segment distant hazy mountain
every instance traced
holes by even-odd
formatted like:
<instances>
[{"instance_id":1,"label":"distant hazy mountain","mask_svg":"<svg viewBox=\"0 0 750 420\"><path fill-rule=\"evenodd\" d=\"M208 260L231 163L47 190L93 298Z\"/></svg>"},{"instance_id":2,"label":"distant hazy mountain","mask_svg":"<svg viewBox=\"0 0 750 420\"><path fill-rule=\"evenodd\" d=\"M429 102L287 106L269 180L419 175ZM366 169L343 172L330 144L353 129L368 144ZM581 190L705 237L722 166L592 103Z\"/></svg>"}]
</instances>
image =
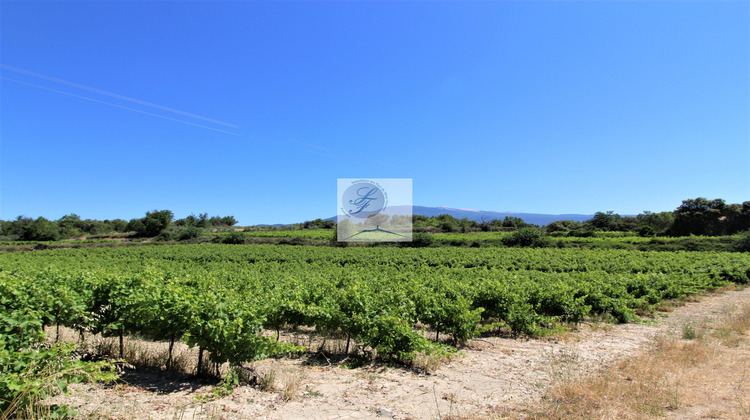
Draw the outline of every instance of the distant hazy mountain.
<instances>
[{"instance_id":1,"label":"distant hazy mountain","mask_svg":"<svg viewBox=\"0 0 750 420\"><path fill-rule=\"evenodd\" d=\"M557 215L547 214L528 213L502 212L442 207L413 206L412 210L413 214L422 215L430 217L437 216L441 214L448 214L459 219L465 218L480 222L483 220L489 221L493 219L503 219L507 216L522 218L527 223L543 226L555 221L562 220L572 220L582 222L591 219L594 215L576 214L561 214Z\"/></svg>"},{"instance_id":2,"label":"distant hazy mountain","mask_svg":"<svg viewBox=\"0 0 750 420\"><path fill-rule=\"evenodd\" d=\"M438 216L442 214L447 214L459 219L465 218L479 222L483 220L489 221L495 219L503 219L507 216L518 217L522 219L527 223L543 226L555 221L562 220L572 220L582 222L591 219L594 215L578 214L560 214L556 215L550 214L503 212L443 207L412 206L412 214L430 217ZM392 214L402 213L406 208L399 206L387 207L385 213ZM334 220L336 218L328 218Z\"/></svg>"}]
</instances>

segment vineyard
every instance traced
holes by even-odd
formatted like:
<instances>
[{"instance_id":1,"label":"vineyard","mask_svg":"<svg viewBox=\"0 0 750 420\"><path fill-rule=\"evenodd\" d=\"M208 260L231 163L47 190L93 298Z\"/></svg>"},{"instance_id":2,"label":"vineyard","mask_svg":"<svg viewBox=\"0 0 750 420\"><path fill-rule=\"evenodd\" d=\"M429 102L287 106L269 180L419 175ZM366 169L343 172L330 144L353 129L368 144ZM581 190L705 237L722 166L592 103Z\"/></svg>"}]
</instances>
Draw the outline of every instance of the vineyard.
<instances>
[{"instance_id":1,"label":"vineyard","mask_svg":"<svg viewBox=\"0 0 750 420\"><path fill-rule=\"evenodd\" d=\"M671 253L609 250L449 248L352 248L201 244L197 245L52 250L0 255L0 305L5 313L19 311L36 316L45 327L60 325L85 333L116 337L135 335L172 344L179 340L200 349L199 365L205 356L210 362L236 364L305 349L283 340L279 332L304 327L320 335L346 338L346 352L408 362L418 354L453 351L446 343L460 343L481 334L494 332L540 334L592 317L625 323L653 310L662 300L678 298L733 282L750 282L750 255L744 253L678 252Z\"/></svg>"}]
</instances>

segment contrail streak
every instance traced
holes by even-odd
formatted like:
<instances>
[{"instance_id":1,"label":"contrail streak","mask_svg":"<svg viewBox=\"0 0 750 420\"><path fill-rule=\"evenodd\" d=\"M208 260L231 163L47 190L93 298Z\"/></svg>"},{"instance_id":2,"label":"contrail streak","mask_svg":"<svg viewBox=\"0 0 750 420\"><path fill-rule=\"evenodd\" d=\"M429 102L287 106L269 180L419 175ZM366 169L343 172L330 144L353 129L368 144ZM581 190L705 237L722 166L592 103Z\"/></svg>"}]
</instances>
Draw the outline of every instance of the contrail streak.
<instances>
[{"instance_id":1,"label":"contrail streak","mask_svg":"<svg viewBox=\"0 0 750 420\"><path fill-rule=\"evenodd\" d=\"M224 122L208 118L152 103L106 91L72 82L67 81L36 73L26 70L6 65L0 63L0 67L9 70L35 77L44 79L93 92L132 102L147 106L182 115L234 128L238 128L238 126Z\"/></svg>"},{"instance_id":2,"label":"contrail streak","mask_svg":"<svg viewBox=\"0 0 750 420\"><path fill-rule=\"evenodd\" d=\"M94 102L124 109L144 114L153 116L164 119L182 123L219 132L236 136L240 136L240 134L235 133L202 125L157 114L132 108L99 100L81 96L70 93L33 84L8 78L0 75L0 79L8 80L9 81L22 84L58 93Z\"/></svg>"}]
</instances>

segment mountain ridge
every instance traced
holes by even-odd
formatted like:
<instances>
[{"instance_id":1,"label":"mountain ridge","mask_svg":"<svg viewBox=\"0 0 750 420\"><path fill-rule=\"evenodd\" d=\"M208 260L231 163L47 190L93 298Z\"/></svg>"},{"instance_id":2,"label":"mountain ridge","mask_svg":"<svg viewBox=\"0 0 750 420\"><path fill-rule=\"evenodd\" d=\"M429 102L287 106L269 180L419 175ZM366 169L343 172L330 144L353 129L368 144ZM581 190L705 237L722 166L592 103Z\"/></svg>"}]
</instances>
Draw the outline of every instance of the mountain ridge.
<instances>
[{"instance_id":1,"label":"mountain ridge","mask_svg":"<svg viewBox=\"0 0 750 420\"><path fill-rule=\"evenodd\" d=\"M412 209L413 214L431 217L437 216L441 214L448 214L459 219L465 218L479 222L484 220L489 221L494 219L498 219L502 220L506 217L517 217L522 219L527 223L542 226L560 220L572 220L582 222L590 219L595 215L591 214L553 214L500 211L494 211L470 209L464 209L447 207L443 206L439 207L413 206Z\"/></svg>"},{"instance_id":2,"label":"mountain ridge","mask_svg":"<svg viewBox=\"0 0 750 420\"><path fill-rule=\"evenodd\" d=\"M571 220L582 222L593 218L594 214L550 214L538 213L506 212L458 208L443 206L434 207L413 205L410 210L413 215L419 215L429 217L435 217L443 214L447 214L459 219L467 219L479 222L497 219L501 220L508 216L521 218L527 223L542 226L546 225L555 221L564 220ZM389 215L398 214L403 214L407 206L389 206L382 212ZM331 217L324 220L336 220L336 217Z\"/></svg>"}]
</instances>

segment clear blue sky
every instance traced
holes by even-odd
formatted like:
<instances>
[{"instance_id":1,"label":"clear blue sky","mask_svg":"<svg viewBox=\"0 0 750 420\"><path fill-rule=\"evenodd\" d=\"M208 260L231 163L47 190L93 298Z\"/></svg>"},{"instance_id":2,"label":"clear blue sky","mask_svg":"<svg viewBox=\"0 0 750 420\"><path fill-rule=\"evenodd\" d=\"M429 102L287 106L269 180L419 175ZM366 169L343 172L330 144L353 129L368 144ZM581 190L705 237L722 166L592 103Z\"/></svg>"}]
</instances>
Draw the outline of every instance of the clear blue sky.
<instances>
[{"instance_id":1,"label":"clear blue sky","mask_svg":"<svg viewBox=\"0 0 750 420\"><path fill-rule=\"evenodd\" d=\"M589 213L612 210L621 214L673 210L686 198L722 198L732 203L750 200L750 1L406 1L200 2L196 1L80 2L1 1L1 65L0 219L12 219L19 215L55 219L70 213L97 219L142 217L150 209L171 209L177 217L206 212L212 215L234 215L241 224L289 223L336 215L336 178L413 178L413 204L538 213Z\"/></svg>"}]
</instances>

